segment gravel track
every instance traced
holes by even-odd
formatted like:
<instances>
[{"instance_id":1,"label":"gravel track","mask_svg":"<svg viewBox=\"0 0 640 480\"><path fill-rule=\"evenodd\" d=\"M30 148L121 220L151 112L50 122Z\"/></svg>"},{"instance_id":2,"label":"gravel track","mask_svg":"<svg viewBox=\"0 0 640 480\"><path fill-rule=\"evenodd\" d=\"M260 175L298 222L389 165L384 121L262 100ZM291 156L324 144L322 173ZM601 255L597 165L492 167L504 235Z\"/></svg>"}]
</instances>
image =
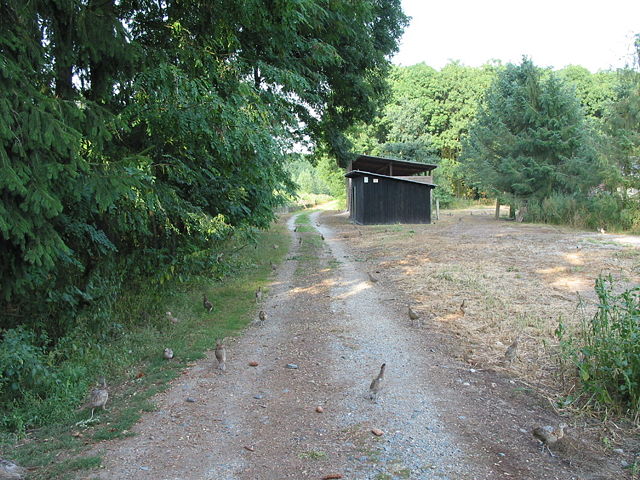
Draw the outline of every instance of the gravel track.
<instances>
[{"instance_id":1,"label":"gravel track","mask_svg":"<svg viewBox=\"0 0 640 480\"><path fill-rule=\"evenodd\" d=\"M156 397L157 411L146 414L133 430L135 437L101 443L95 451L104 457L103 468L87 477L97 479L236 480L317 479L339 474L345 479L380 480L396 478L433 479L556 478L608 478L574 473L568 461L542 457L525 428L535 414L534 407L513 402L507 392L508 380L494 377L490 372L476 372L447 355L447 337L429 330L428 322L420 327L409 324L404 296L385 283L384 272L374 273L382 278L376 285L368 281L366 271L373 267L353 258L345 241L315 213L311 215L311 225L319 225L315 232L293 233L295 216L287 224L295 237L287 261L280 267L262 306L269 317L263 326L251 325L242 336L227 342L227 372L218 371L213 352L172 382L171 388ZM376 403L368 399L368 386L384 361L387 365L385 384ZM382 430L383 436L372 435L373 428ZM257 367L248 366L251 361L259 362ZM327 241L318 241L321 232Z\"/></svg>"}]
</instances>

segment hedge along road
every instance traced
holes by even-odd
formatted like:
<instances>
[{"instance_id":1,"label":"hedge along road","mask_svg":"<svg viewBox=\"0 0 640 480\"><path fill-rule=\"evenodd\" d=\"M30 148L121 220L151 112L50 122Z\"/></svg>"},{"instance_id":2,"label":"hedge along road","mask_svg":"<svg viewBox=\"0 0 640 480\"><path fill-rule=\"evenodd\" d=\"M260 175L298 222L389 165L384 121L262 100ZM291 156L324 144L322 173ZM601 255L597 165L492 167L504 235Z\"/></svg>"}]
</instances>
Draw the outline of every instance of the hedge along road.
<instances>
[{"instance_id":1,"label":"hedge along road","mask_svg":"<svg viewBox=\"0 0 640 480\"><path fill-rule=\"evenodd\" d=\"M264 325L256 322L240 337L227 341L227 371L219 370L213 353L190 368L166 391L157 396L157 410L146 414L133 430L136 436L104 443L96 448L104 457L103 468L90 477L104 479L377 479L602 478L592 464L577 465L561 455L553 457L541 453L529 432L530 424L546 414L539 404L512 395L509 380L470 368L448 355L447 335L430 330L429 321L410 322L402 294L386 284L384 274L350 253L348 240L323 221L334 213L311 213L309 226L296 228L296 215L287 222L294 239L288 256L258 308L268 313ZM369 399L369 384L384 362L387 366L383 386L376 401ZM371 283L368 270L380 281Z\"/></svg>"}]
</instances>

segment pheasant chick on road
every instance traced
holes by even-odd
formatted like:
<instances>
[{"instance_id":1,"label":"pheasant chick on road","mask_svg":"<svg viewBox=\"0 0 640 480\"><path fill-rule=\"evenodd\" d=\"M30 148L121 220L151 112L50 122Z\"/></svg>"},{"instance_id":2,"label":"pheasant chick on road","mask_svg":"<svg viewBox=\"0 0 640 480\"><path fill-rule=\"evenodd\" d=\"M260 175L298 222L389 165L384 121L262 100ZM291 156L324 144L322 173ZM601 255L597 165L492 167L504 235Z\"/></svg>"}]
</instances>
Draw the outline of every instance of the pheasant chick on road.
<instances>
[{"instance_id":1,"label":"pheasant chick on road","mask_svg":"<svg viewBox=\"0 0 640 480\"><path fill-rule=\"evenodd\" d=\"M226 350L224 345L221 340L217 340L216 343L215 356L218 363L218 369L225 371L226 369Z\"/></svg>"},{"instance_id":2,"label":"pheasant chick on road","mask_svg":"<svg viewBox=\"0 0 640 480\"><path fill-rule=\"evenodd\" d=\"M411 321L411 325L414 325L414 321L419 319L420 317L411 307L409 304L408 309L408 315Z\"/></svg>"},{"instance_id":3,"label":"pheasant chick on road","mask_svg":"<svg viewBox=\"0 0 640 480\"><path fill-rule=\"evenodd\" d=\"M533 436L540 442L542 447L542 452L546 448L550 455L554 456L549 447L551 445L555 444L564 437L564 429L569 426L565 423L560 423L558 427L548 426L536 427L532 432Z\"/></svg>"},{"instance_id":4,"label":"pheasant chick on road","mask_svg":"<svg viewBox=\"0 0 640 480\"><path fill-rule=\"evenodd\" d=\"M504 355L504 360L509 363L513 362L517 355L518 343L518 339L517 337L507 349Z\"/></svg>"},{"instance_id":5,"label":"pheasant chick on road","mask_svg":"<svg viewBox=\"0 0 640 480\"><path fill-rule=\"evenodd\" d=\"M377 396L380 391L382 387L386 365L386 363L383 363L380 369L379 373L372 381L369 388L370 392L370 399L377 402Z\"/></svg>"},{"instance_id":6,"label":"pheasant chick on road","mask_svg":"<svg viewBox=\"0 0 640 480\"><path fill-rule=\"evenodd\" d=\"M267 319L267 314L265 311L261 310L258 315L259 321L260 321L260 325L263 325L264 323Z\"/></svg>"}]
</instances>

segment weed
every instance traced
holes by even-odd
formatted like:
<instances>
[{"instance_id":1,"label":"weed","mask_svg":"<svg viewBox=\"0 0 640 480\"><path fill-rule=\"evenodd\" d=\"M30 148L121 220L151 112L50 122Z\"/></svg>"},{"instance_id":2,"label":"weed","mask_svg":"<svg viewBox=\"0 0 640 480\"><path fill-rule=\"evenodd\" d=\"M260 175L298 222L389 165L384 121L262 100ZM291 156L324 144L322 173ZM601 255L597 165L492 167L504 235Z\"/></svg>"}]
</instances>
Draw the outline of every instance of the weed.
<instances>
[{"instance_id":1,"label":"weed","mask_svg":"<svg viewBox=\"0 0 640 480\"><path fill-rule=\"evenodd\" d=\"M313 451L308 451L300 453L298 456L302 459L309 459L316 460L321 459L326 457L326 453L322 451L321 451L311 450Z\"/></svg>"},{"instance_id":2,"label":"weed","mask_svg":"<svg viewBox=\"0 0 640 480\"><path fill-rule=\"evenodd\" d=\"M614 293L614 284L611 276L601 277L596 280L595 289L599 299L598 312L589 320L583 321L578 331L573 335L561 321L555 333L559 340L564 358L576 366L583 391L590 400L599 406L606 408L613 407L630 413L637 418L640 413L640 286L618 294Z\"/></svg>"}]
</instances>

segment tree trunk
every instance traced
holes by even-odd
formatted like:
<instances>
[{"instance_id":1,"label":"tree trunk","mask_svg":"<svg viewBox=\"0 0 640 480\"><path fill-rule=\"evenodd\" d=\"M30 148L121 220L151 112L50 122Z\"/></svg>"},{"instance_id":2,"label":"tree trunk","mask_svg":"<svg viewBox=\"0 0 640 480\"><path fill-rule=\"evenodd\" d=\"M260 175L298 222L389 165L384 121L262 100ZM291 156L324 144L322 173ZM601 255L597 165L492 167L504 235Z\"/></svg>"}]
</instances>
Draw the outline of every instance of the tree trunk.
<instances>
[{"instance_id":1,"label":"tree trunk","mask_svg":"<svg viewBox=\"0 0 640 480\"><path fill-rule=\"evenodd\" d=\"M500 199L498 198L496 198L495 217L495 218L497 221L500 217Z\"/></svg>"}]
</instances>

